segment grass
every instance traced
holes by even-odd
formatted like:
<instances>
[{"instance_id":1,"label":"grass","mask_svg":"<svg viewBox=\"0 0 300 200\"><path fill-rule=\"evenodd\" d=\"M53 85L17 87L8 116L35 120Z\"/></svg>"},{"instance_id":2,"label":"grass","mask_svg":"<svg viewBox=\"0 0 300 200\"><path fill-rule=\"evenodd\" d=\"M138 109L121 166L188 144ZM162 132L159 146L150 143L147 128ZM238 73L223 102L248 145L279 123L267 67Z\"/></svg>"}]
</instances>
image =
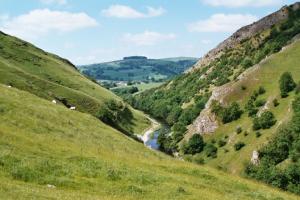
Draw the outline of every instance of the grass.
<instances>
[{"instance_id":1,"label":"grass","mask_svg":"<svg viewBox=\"0 0 300 200\"><path fill-rule=\"evenodd\" d=\"M61 105L57 105L29 93L0 84L0 199L126 199L200 199L228 200L235 199L274 199L296 200L298 197L258 183L232 176L216 170L177 160L155 151L150 150L96 119L92 115L70 110ZM47 188L47 184L55 185L57 188Z\"/></svg>"},{"instance_id":2,"label":"grass","mask_svg":"<svg viewBox=\"0 0 300 200\"><path fill-rule=\"evenodd\" d=\"M140 93L141 92L142 92L149 89L158 87L164 83L165 82L152 82L148 83L134 84L133 85L127 86L122 86L113 88L111 89L124 88L137 87Z\"/></svg>"},{"instance_id":3,"label":"grass","mask_svg":"<svg viewBox=\"0 0 300 200\"><path fill-rule=\"evenodd\" d=\"M256 137L255 131L252 130L252 121L245 112L240 119L228 124L222 125L217 129L216 133L211 136L206 136L207 140L215 139L217 141L225 137L225 135L229 136L230 142L226 145L218 150L218 158L210 160L207 160L208 165L236 174L240 174L243 170L245 163L250 161L252 155L252 151L260 149L270 138L274 136L278 127L288 121L292 115L290 107L294 97L292 92L288 98L282 99L281 100L279 88L279 79L282 73L287 71L291 72L296 82L300 81L300 65L299 61L300 51L300 40L289 46L286 50L274 55L259 65L261 66L255 70L251 69L246 77L239 81L231 83L227 86L233 90L227 94L224 101L228 103L236 101L241 105L244 106L255 89L256 91L261 85L266 89L266 93L259 97L258 99L265 99L270 101L270 110L276 115L277 123L270 129L260 131L262 135L260 137ZM246 146L236 153L233 148L234 144L239 141L244 142ZM236 128L239 126L243 127L243 131L248 131L249 133L246 137L244 133L238 134L236 132ZM272 101L275 97L278 99L280 103L278 107L274 107ZM246 90L242 90L242 86L246 86ZM228 153L225 149L229 150Z\"/></svg>"},{"instance_id":4,"label":"grass","mask_svg":"<svg viewBox=\"0 0 300 200\"><path fill-rule=\"evenodd\" d=\"M47 100L51 101L54 99L65 99L69 105L76 106L76 109L82 112L89 113L95 116L103 107L105 102L112 99L119 101L122 99L88 79L77 71L77 69L69 62L52 54L43 51L28 43L13 37L0 33L0 83L18 88L27 91ZM150 123L145 116L131 108L133 115L132 120L118 125L128 132L140 133L151 124Z\"/></svg>"}]
</instances>

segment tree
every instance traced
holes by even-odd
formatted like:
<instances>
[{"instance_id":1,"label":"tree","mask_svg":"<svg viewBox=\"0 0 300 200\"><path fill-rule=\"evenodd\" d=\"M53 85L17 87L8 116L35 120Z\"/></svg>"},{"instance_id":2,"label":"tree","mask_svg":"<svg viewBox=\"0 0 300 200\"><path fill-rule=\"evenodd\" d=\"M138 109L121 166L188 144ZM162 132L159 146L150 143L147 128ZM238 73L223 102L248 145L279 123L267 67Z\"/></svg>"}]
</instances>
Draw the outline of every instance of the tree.
<instances>
[{"instance_id":1,"label":"tree","mask_svg":"<svg viewBox=\"0 0 300 200\"><path fill-rule=\"evenodd\" d=\"M287 97L289 92L295 89L296 85L296 83L294 81L290 72L286 72L282 74L279 81L280 87L281 95L283 98Z\"/></svg>"},{"instance_id":2,"label":"tree","mask_svg":"<svg viewBox=\"0 0 300 200\"><path fill-rule=\"evenodd\" d=\"M199 134L194 134L189 140L187 144L183 146L183 152L186 154L191 154L195 155L194 154L202 152L205 145L204 140L203 142L203 137Z\"/></svg>"}]
</instances>

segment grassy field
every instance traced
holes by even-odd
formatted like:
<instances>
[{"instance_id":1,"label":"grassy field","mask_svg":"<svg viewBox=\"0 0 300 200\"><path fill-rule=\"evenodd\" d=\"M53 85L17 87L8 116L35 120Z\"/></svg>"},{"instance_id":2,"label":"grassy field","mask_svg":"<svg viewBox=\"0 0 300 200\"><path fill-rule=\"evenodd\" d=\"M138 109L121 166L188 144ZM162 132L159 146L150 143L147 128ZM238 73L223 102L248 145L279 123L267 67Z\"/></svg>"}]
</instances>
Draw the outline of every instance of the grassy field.
<instances>
[{"instance_id":1,"label":"grassy field","mask_svg":"<svg viewBox=\"0 0 300 200\"><path fill-rule=\"evenodd\" d=\"M70 106L76 106L76 109L83 112L89 113L95 116L105 105L104 103L112 99L118 101L122 100L117 96L88 79L77 71L77 69L69 62L59 57L43 51L28 43L13 37L0 33L0 83L7 85L11 85L22 90L25 90L47 100L52 101L53 99L60 100L65 99ZM132 120L118 123L120 127L129 132L140 133L151 123L141 113L131 109L133 114Z\"/></svg>"},{"instance_id":2,"label":"grassy field","mask_svg":"<svg viewBox=\"0 0 300 200\"><path fill-rule=\"evenodd\" d=\"M134 85L127 86L123 86L111 88L113 91L113 89L124 88L137 87L140 93L141 92L142 92L149 89L158 87L164 83L165 82L151 82L149 83L133 84Z\"/></svg>"},{"instance_id":3,"label":"grassy field","mask_svg":"<svg viewBox=\"0 0 300 200\"><path fill-rule=\"evenodd\" d=\"M150 150L101 122L88 114L70 110L61 105L54 104L46 100L26 92L0 84L0 199L10 200L15 199L144 199L199 199L230 200L234 199L289 200L299 199L298 197L269 187L258 183L232 176L216 170L177 160L155 151ZM47 184L55 185L55 188L48 188Z\"/></svg>"},{"instance_id":4,"label":"grassy field","mask_svg":"<svg viewBox=\"0 0 300 200\"><path fill-rule=\"evenodd\" d=\"M267 92L257 99L265 99L270 102L269 104L270 110L276 115L277 123L271 129L261 130L262 136L257 138L254 131L252 129L252 121L245 112L239 120L226 124L222 124L212 136L206 136L206 140L209 141L213 139L217 141L224 138L227 134L228 137L226 145L218 150L218 157L215 159L207 160L208 165L228 171L235 174L241 173L246 162L249 162L252 155L252 150L258 150L275 134L278 127L288 121L292 115L291 104L294 98L294 94L292 92L289 97L281 100L279 88L279 80L282 73L287 71L291 72L296 82L300 81L300 65L299 61L300 53L300 41L297 41L285 50L272 56L268 59L261 63L259 68L254 69L250 69L246 76L239 81L228 84L226 87L233 89L225 95L224 101L228 104L235 101L244 107L254 90L258 90L259 86L263 86ZM247 145L239 151L235 151L233 147L234 144L239 141L243 142ZM275 97L278 99L280 104L277 108L273 106L272 101ZM243 132L239 134L235 133L238 126L242 126ZM246 90L241 90L242 86L246 86ZM249 133L246 137L244 134L245 130Z\"/></svg>"}]
</instances>

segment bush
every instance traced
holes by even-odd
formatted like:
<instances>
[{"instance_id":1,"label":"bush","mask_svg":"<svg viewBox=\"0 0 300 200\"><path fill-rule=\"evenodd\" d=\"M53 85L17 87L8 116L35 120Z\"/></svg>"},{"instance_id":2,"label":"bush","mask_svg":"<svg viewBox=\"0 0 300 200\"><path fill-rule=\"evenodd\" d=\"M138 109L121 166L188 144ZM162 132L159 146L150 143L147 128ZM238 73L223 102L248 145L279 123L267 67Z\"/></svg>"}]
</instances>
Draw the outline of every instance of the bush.
<instances>
[{"instance_id":1,"label":"bush","mask_svg":"<svg viewBox=\"0 0 300 200\"><path fill-rule=\"evenodd\" d=\"M255 101L255 106L258 107L264 106L266 104L266 100L264 99L260 99Z\"/></svg>"},{"instance_id":2,"label":"bush","mask_svg":"<svg viewBox=\"0 0 300 200\"><path fill-rule=\"evenodd\" d=\"M217 149L218 151L217 147L216 147L212 144L208 144L206 145L204 150L207 157L209 157L216 158L217 156Z\"/></svg>"},{"instance_id":3,"label":"bush","mask_svg":"<svg viewBox=\"0 0 300 200\"><path fill-rule=\"evenodd\" d=\"M286 72L282 74L279 81L280 86L281 96L283 98L287 97L289 92L295 89L296 85L296 84L293 79L291 73L287 72Z\"/></svg>"},{"instance_id":4,"label":"bush","mask_svg":"<svg viewBox=\"0 0 300 200\"><path fill-rule=\"evenodd\" d=\"M225 124L231 122L240 118L243 112L240 107L238 103L234 102L228 107L223 107L217 102L213 102L212 107L212 112L216 114L217 116L221 118L223 123Z\"/></svg>"},{"instance_id":5,"label":"bush","mask_svg":"<svg viewBox=\"0 0 300 200\"><path fill-rule=\"evenodd\" d=\"M258 90L258 94L261 95L265 93L266 91L264 87L262 86L260 86Z\"/></svg>"},{"instance_id":6,"label":"bush","mask_svg":"<svg viewBox=\"0 0 300 200\"><path fill-rule=\"evenodd\" d=\"M253 123L253 130L266 129L268 129L272 127L276 122L276 121L275 117L273 113L269 111L266 111L262 113L260 117L258 117L254 118Z\"/></svg>"},{"instance_id":7,"label":"bush","mask_svg":"<svg viewBox=\"0 0 300 200\"><path fill-rule=\"evenodd\" d=\"M239 134L241 133L243 129L242 130L242 126L241 128L240 126L236 128L236 133Z\"/></svg>"},{"instance_id":8,"label":"bush","mask_svg":"<svg viewBox=\"0 0 300 200\"><path fill-rule=\"evenodd\" d=\"M261 136L261 132L258 131L255 133L257 138L259 138Z\"/></svg>"},{"instance_id":9,"label":"bush","mask_svg":"<svg viewBox=\"0 0 300 200\"><path fill-rule=\"evenodd\" d=\"M245 143L241 142L239 142L235 144L234 147L235 150L238 151L244 147L245 145Z\"/></svg>"},{"instance_id":10,"label":"bush","mask_svg":"<svg viewBox=\"0 0 300 200\"><path fill-rule=\"evenodd\" d=\"M244 136L248 136L249 134L248 130L247 132L246 130L244 133Z\"/></svg>"},{"instance_id":11,"label":"bush","mask_svg":"<svg viewBox=\"0 0 300 200\"><path fill-rule=\"evenodd\" d=\"M277 99L275 98L273 101L273 106L276 107L280 104L279 103Z\"/></svg>"},{"instance_id":12,"label":"bush","mask_svg":"<svg viewBox=\"0 0 300 200\"><path fill-rule=\"evenodd\" d=\"M184 154L190 154L194 155L194 154L202 152L205 145L204 140L203 142L203 137L199 134L195 134L189 139L188 143L187 143L183 146L183 150Z\"/></svg>"},{"instance_id":13,"label":"bush","mask_svg":"<svg viewBox=\"0 0 300 200\"><path fill-rule=\"evenodd\" d=\"M218 141L218 146L221 147L225 146L227 143L225 140L222 139Z\"/></svg>"},{"instance_id":14,"label":"bush","mask_svg":"<svg viewBox=\"0 0 300 200\"><path fill-rule=\"evenodd\" d=\"M246 86L242 85L241 88L242 90L246 90L248 88Z\"/></svg>"},{"instance_id":15,"label":"bush","mask_svg":"<svg viewBox=\"0 0 300 200\"><path fill-rule=\"evenodd\" d=\"M204 159L200 154L196 154L193 158L193 162L197 164L204 164L205 160Z\"/></svg>"}]
</instances>

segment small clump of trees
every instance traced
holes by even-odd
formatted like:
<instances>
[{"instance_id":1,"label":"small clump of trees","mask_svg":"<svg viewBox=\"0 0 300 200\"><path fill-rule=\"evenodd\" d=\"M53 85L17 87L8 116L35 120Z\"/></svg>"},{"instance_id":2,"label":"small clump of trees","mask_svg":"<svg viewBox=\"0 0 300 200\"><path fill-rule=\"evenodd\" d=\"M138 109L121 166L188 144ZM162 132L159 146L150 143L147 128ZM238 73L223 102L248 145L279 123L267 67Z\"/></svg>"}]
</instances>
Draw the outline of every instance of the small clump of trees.
<instances>
[{"instance_id":1,"label":"small clump of trees","mask_svg":"<svg viewBox=\"0 0 300 200\"><path fill-rule=\"evenodd\" d=\"M286 72L282 74L279 81L281 96L283 98L287 97L289 92L293 91L296 87L297 86L290 72Z\"/></svg>"},{"instance_id":2,"label":"small clump of trees","mask_svg":"<svg viewBox=\"0 0 300 200\"><path fill-rule=\"evenodd\" d=\"M236 120L240 118L243 113L243 112L238 103L234 102L227 107L224 107L220 105L221 104L216 101L215 100L212 104L212 112L217 115L221 119L224 124L229 123Z\"/></svg>"},{"instance_id":3,"label":"small clump of trees","mask_svg":"<svg viewBox=\"0 0 300 200\"><path fill-rule=\"evenodd\" d=\"M266 129L268 129L272 127L276 122L276 120L274 114L270 111L266 111L264 112L259 116L254 118L253 121L253 130Z\"/></svg>"}]
</instances>

